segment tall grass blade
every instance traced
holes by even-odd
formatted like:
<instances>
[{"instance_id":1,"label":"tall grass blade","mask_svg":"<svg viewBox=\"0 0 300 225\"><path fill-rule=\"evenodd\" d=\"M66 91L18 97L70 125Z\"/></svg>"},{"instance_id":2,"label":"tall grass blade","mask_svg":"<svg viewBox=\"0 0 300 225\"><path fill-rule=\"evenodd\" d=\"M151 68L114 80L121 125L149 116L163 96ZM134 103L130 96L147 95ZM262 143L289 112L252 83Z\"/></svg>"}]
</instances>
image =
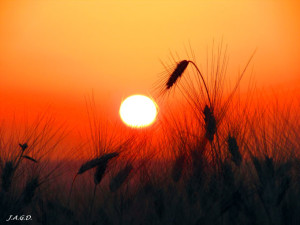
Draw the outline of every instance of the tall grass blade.
<instances>
[{"instance_id":1,"label":"tall grass blade","mask_svg":"<svg viewBox=\"0 0 300 225\"><path fill-rule=\"evenodd\" d=\"M186 158L187 157L183 154L179 156L178 156L175 161L172 169L171 175L174 182L178 182L180 179L182 175L183 171Z\"/></svg>"},{"instance_id":2,"label":"tall grass blade","mask_svg":"<svg viewBox=\"0 0 300 225\"><path fill-rule=\"evenodd\" d=\"M22 157L27 159L35 163L38 163L38 161L34 159L33 158L26 155L22 156Z\"/></svg>"}]
</instances>

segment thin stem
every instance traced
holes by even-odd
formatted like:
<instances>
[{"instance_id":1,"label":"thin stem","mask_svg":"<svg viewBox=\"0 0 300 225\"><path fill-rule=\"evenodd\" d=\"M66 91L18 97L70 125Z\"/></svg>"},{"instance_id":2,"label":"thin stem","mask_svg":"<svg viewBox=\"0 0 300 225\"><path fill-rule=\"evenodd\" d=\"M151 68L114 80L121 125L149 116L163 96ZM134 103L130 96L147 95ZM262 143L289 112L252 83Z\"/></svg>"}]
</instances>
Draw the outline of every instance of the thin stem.
<instances>
[{"instance_id":1,"label":"thin stem","mask_svg":"<svg viewBox=\"0 0 300 225\"><path fill-rule=\"evenodd\" d=\"M71 195L72 191L73 185L78 174L77 173L73 179L70 190L68 198L68 202L67 203L68 207L69 207Z\"/></svg>"},{"instance_id":2,"label":"thin stem","mask_svg":"<svg viewBox=\"0 0 300 225\"><path fill-rule=\"evenodd\" d=\"M210 106L211 109L211 105L212 106L210 97L208 89L202 74L196 64L192 61L187 61L189 62L195 67L201 78L205 88L209 102Z\"/></svg>"},{"instance_id":3,"label":"thin stem","mask_svg":"<svg viewBox=\"0 0 300 225\"><path fill-rule=\"evenodd\" d=\"M90 208L89 217L91 218L93 208L95 197L97 188L96 190L97 186L97 184L95 184L93 196Z\"/></svg>"},{"instance_id":4,"label":"thin stem","mask_svg":"<svg viewBox=\"0 0 300 225\"><path fill-rule=\"evenodd\" d=\"M15 169L17 169L22 159L24 152L23 150L22 150L16 164Z\"/></svg>"}]
</instances>

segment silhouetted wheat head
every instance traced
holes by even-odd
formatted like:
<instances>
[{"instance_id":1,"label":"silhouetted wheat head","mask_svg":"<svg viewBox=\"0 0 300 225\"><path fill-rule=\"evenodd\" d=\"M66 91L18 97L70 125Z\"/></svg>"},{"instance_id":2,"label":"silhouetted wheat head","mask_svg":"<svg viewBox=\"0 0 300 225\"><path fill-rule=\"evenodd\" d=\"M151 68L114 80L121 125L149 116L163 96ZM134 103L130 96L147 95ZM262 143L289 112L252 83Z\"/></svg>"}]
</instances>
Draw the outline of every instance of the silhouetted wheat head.
<instances>
[{"instance_id":1,"label":"silhouetted wheat head","mask_svg":"<svg viewBox=\"0 0 300 225\"><path fill-rule=\"evenodd\" d=\"M215 134L217 130L217 126L215 117L213 111L213 109L206 105L203 111L204 118L205 124L205 137L211 142L213 141L214 137Z\"/></svg>"},{"instance_id":2,"label":"silhouetted wheat head","mask_svg":"<svg viewBox=\"0 0 300 225\"><path fill-rule=\"evenodd\" d=\"M181 60L170 74L165 86L165 91L169 91L173 88L178 88L190 107L195 117L195 121L198 125L198 130L204 130L203 134L196 132L195 134L191 133L194 129L191 130L189 135L201 135L197 138L200 140L202 135L207 139L210 144L210 151L202 151L202 154L206 154L207 159L211 160L213 165L219 170L222 170L221 163L224 156L224 152L221 141L227 141L228 143L228 149L232 157L233 162L238 166L241 165L242 157L234 138L227 139L222 137L220 138L218 133L223 120L227 112L242 78L253 57L254 53L253 54L248 61L243 71L239 74L238 79L232 90L230 90L228 96L225 98L224 82L226 74L228 58L227 55L227 49L223 50L222 44L217 50L217 54L212 53L210 65L210 69L207 68L207 73L205 78L199 68L196 64L194 60ZM185 161L183 156L177 157L174 163L172 175L174 181L180 180L181 168ZM192 76L188 75L185 79L181 78L185 75L188 66L192 66L192 70L188 72L193 74ZM206 149L206 144L201 148Z\"/></svg>"},{"instance_id":3,"label":"silhouetted wheat head","mask_svg":"<svg viewBox=\"0 0 300 225\"><path fill-rule=\"evenodd\" d=\"M99 165L107 163L108 161L109 160L119 155L119 153L115 152L111 153L105 154L98 158L93 159L88 161L83 164L82 164L77 173L77 175L81 174L89 170L94 168Z\"/></svg>"},{"instance_id":4,"label":"silhouetted wheat head","mask_svg":"<svg viewBox=\"0 0 300 225\"><path fill-rule=\"evenodd\" d=\"M166 83L166 89L170 89L177 81L180 78L187 67L189 63L190 62L186 60L182 60L182 61L178 63L175 69L171 75L170 76Z\"/></svg>"},{"instance_id":5,"label":"silhouetted wheat head","mask_svg":"<svg viewBox=\"0 0 300 225\"><path fill-rule=\"evenodd\" d=\"M74 177L72 183L70 191L70 196L71 194L73 185L77 176L86 172L92 169L96 168L96 170L94 174L94 179L95 185L99 184L106 170L107 164L111 159L118 156L120 154L117 152L113 152L111 153L103 154L103 155L97 158L90 160L89 160L81 165L77 173Z\"/></svg>"},{"instance_id":6,"label":"silhouetted wheat head","mask_svg":"<svg viewBox=\"0 0 300 225\"><path fill-rule=\"evenodd\" d=\"M228 149L231 155L231 156L232 161L237 165L235 166L240 166L243 158L242 157L240 152L239 149L236 138L230 135L229 134L227 141Z\"/></svg>"},{"instance_id":7,"label":"silhouetted wheat head","mask_svg":"<svg viewBox=\"0 0 300 225\"><path fill-rule=\"evenodd\" d=\"M96 170L94 174L94 181L95 185L98 185L101 181L103 177L107 167L108 161L108 159L102 161L100 161L102 162L98 164L96 168Z\"/></svg>"},{"instance_id":8,"label":"silhouetted wheat head","mask_svg":"<svg viewBox=\"0 0 300 225\"><path fill-rule=\"evenodd\" d=\"M29 204L32 200L35 194L36 190L39 186L39 179L38 177L34 177L34 178L28 180L24 189L21 195L22 197L22 201L23 201L25 205Z\"/></svg>"},{"instance_id":9,"label":"silhouetted wheat head","mask_svg":"<svg viewBox=\"0 0 300 225\"><path fill-rule=\"evenodd\" d=\"M127 179L129 176L133 168L132 164L130 163L128 163L124 168L120 169L120 170L111 180L109 186L111 192L114 192L118 190Z\"/></svg>"}]
</instances>

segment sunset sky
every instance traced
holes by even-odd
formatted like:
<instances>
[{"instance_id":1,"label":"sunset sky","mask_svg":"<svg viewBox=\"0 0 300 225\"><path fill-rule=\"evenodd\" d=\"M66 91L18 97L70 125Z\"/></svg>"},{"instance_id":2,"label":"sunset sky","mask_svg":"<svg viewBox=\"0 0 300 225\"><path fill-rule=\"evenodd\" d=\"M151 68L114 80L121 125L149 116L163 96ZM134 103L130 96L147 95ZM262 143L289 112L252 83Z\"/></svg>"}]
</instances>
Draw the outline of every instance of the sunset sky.
<instances>
[{"instance_id":1,"label":"sunset sky","mask_svg":"<svg viewBox=\"0 0 300 225\"><path fill-rule=\"evenodd\" d=\"M228 73L235 77L246 63L253 51L257 48L257 52L251 65L257 86L261 88L273 87L295 89L299 88L300 63L300 1L280 0L219 1L209 0L148 0L125 1L77 0L30 0L26 1L16 0L1 0L0 7L0 119L5 120L19 114L42 112L51 109L59 120L74 124L86 116L85 99L93 94L101 110L117 119L120 102L129 95L138 94L151 95L154 84L164 69L160 61L169 63L171 54L186 58L186 50L191 46L197 58L197 62L200 67L206 64L206 50L210 48L214 40L216 44L222 42L228 46L229 62Z\"/></svg>"}]
</instances>

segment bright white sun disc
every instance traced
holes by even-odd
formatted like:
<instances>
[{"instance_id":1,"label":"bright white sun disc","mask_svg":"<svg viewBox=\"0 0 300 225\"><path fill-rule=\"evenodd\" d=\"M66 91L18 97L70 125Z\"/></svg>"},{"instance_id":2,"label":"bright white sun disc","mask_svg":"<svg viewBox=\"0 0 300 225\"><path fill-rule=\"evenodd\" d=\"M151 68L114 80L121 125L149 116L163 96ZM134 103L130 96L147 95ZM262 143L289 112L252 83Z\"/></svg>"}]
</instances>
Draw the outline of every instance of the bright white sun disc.
<instances>
[{"instance_id":1,"label":"bright white sun disc","mask_svg":"<svg viewBox=\"0 0 300 225\"><path fill-rule=\"evenodd\" d=\"M144 127L149 125L153 123L156 117L157 113L157 109L156 105L153 100L145 96L141 95L132 95L124 100L121 104L119 112L122 120L126 125L133 127Z\"/></svg>"}]
</instances>

